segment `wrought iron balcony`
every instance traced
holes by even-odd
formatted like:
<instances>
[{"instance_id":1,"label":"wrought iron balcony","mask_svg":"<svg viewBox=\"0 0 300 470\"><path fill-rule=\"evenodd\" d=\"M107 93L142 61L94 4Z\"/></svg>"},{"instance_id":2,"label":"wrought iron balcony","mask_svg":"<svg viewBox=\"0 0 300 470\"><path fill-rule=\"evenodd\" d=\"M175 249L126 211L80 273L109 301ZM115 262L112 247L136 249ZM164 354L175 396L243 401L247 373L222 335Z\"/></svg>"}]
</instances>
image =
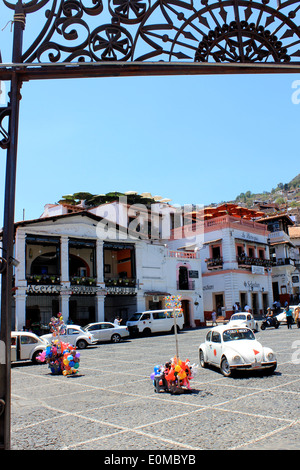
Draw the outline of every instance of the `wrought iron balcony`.
<instances>
[{"instance_id":1,"label":"wrought iron balcony","mask_svg":"<svg viewBox=\"0 0 300 470\"><path fill-rule=\"evenodd\" d=\"M30 285L50 285L54 284L55 285L59 285L60 283L60 277L59 275L43 274L41 275L36 274L32 275L28 275L26 276L27 284Z\"/></svg>"},{"instance_id":2,"label":"wrought iron balcony","mask_svg":"<svg viewBox=\"0 0 300 470\"><path fill-rule=\"evenodd\" d=\"M190 280L186 282L181 282L177 281L177 290L195 290L195 281L190 281Z\"/></svg>"},{"instance_id":3,"label":"wrought iron balcony","mask_svg":"<svg viewBox=\"0 0 300 470\"><path fill-rule=\"evenodd\" d=\"M92 277L82 276L84 277L76 276L72 276L71 275L70 280L71 285L80 285L89 286L87 285L95 286L97 281L97 279Z\"/></svg>"},{"instance_id":4,"label":"wrought iron balcony","mask_svg":"<svg viewBox=\"0 0 300 470\"><path fill-rule=\"evenodd\" d=\"M293 259L289 258L279 258L273 262L273 266L283 266L290 265L295 266L295 261Z\"/></svg>"},{"instance_id":5,"label":"wrought iron balcony","mask_svg":"<svg viewBox=\"0 0 300 470\"><path fill-rule=\"evenodd\" d=\"M207 264L207 269L210 270L214 270L223 269L223 258L221 257L217 257L219 258L213 258L205 259L205 261Z\"/></svg>"},{"instance_id":6,"label":"wrought iron balcony","mask_svg":"<svg viewBox=\"0 0 300 470\"><path fill-rule=\"evenodd\" d=\"M242 267L261 266L268 268L272 267L274 265L273 261L272 261L268 259L259 258L243 256L237 256L237 261L239 266Z\"/></svg>"},{"instance_id":7,"label":"wrought iron balcony","mask_svg":"<svg viewBox=\"0 0 300 470\"><path fill-rule=\"evenodd\" d=\"M137 282L138 281L134 278L108 278L110 279L105 279L105 286L108 287L135 287Z\"/></svg>"}]
</instances>

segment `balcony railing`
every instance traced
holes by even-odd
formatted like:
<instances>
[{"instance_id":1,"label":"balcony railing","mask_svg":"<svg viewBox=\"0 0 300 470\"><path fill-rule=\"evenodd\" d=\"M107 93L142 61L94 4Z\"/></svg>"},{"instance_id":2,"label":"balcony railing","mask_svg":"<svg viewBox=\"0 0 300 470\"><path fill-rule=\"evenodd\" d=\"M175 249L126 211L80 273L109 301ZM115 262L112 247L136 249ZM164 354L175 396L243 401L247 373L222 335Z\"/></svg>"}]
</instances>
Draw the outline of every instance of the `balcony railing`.
<instances>
[{"instance_id":1,"label":"balcony railing","mask_svg":"<svg viewBox=\"0 0 300 470\"><path fill-rule=\"evenodd\" d=\"M279 258L273 262L273 266L279 266L290 265L295 266L295 261L290 258Z\"/></svg>"},{"instance_id":2,"label":"balcony railing","mask_svg":"<svg viewBox=\"0 0 300 470\"><path fill-rule=\"evenodd\" d=\"M195 281L193 281L181 282L177 281L177 290L195 290Z\"/></svg>"},{"instance_id":3,"label":"balcony railing","mask_svg":"<svg viewBox=\"0 0 300 470\"><path fill-rule=\"evenodd\" d=\"M108 287L135 287L136 285L137 280L134 278L108 278L110 279L105 279L105 286Z\"/></svg>"},{"instance_id":4,"label":"balcony railing","mask_svg":"<svg viewBox=\"0 0 300 470\"><path fill-rule=\"evenodd\" d=\"M28 285L49 285L53 284L58 285L60 284L60 276L58 275L46 275L42 274L44 275L27 275L26 278Z\"/></svg>"},{"instance_id":5,"label":"balcony railing","mask_svg":"<svg viewBox=\"0 0 300 470\"><path fill-rule=\"evenodd\" d=\"M217 257L219 258L213 258L205 259L205 261L207 264L207 268L208 270L212 270L223 269L223 258L221 257Z\"/></svg>"},{"instance_id":6,"label":"balcony railing","mask_svg":"<svg viewBox=\"0 0 300 470\"><path fill-rule=\"evenodd\" d=\"M168 256L172 258L176 258L191 259L195 259L199 258L198 252L188 252L172 250L169 250L168 252Z\"/></svg>"},{"instance_id":7,"label":"balcony railing","mask_svg":"<svg viewBox=\"0 0 300 470\"><path fill-rule=\"evenodd\" d=\"M273 261L272 261L268 259L258 258L243 256L237 256L238 265L247 267L250 266L262 266L268 268L272 267L274 265Z\"/></svg>"},{"instance_id":8,"label":"balcony railing","mask_svg":"<svg viewBox=\"0 0 300 470\"><path fill-rule=\"evenodd\" d=\"M71 285L75 285L94 286L96 285L97 279L96 278L83 276L83 277L76 276L72 276L71 275L70 280Z\"/></svg>"}]
</instances>

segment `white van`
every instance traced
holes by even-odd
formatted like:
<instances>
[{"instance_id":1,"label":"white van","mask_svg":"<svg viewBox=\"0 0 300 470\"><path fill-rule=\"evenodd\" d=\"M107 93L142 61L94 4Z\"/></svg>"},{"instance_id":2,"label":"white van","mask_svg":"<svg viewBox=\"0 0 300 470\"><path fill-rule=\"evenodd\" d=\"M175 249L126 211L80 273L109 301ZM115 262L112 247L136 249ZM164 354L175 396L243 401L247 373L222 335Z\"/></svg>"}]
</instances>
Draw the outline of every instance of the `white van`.
<instances>
[{"instance_id":1,"label":"white van","mask_svg":"<svg viewBox=\"0 0 300 470\"><path fill-rule=\"evenodd\" d=\"M145 334L149 334L159 332L174 332L174 324L173 309L166 309L164 310L159 310L145 311L140 313L136 313L132 315L132 316L126 324L130 333L133 335L140 333ZM177 331L183 330L184 319L182 311L176 308L176 319Z\"/></svg>"}]
</instances>

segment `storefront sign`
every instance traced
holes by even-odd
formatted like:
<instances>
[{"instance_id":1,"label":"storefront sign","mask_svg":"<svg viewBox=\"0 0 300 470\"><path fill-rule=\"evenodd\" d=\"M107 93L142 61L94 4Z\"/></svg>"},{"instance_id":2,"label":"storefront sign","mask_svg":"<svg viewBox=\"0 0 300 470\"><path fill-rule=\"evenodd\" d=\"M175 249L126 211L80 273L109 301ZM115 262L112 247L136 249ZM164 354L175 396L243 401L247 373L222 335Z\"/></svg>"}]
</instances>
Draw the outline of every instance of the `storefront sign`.
<instances>
[{"instance_id":1,"label":"storefront sign","mask_svg":"<svg viewBox=\"0 0 300 470\"><path fill-rule=\"evenodd\" d=\"M135 288L127 287L107 287L107 294L114 295L135 295L136 293L136 292Z\"/></svg>"},{"instance_id":2,"label":"storefront sign","mask_svg":"<svg viewBox=\"0 0 300 470\"><path fill-rule=\"evenodd\" d=\"M252 265L252 274L257 274L264 275L264 267L262 266L256 266Z\"/></svg>"},{"instance_id":3,"label":"storefront sign","mask_svg":"<svg viewBox=\"0 0 300 470\"><path fill-rule=\"evenodd\" d=\"M246 241L250 241L259 243L259 238L256 236L252 235L248 233L243 232L240 236L240 238L241 238Z\"/></svg>"},{"instance_id":4,"label":"storefront sign","mask_svg":"<svg viewBox=\"0 0 300 470\"><path fill-rule=\"evenodd\" d=\"M61 290L61 286L59 285L29 285L27 288L27 293L30 294L60 294Z\"/></svg>"},{"instance_id":5,"label":"storefront sign","mask_svg":"<svg viewBox=\"0 0 300 470\"><path fill-rule=\"evenodd\" d=\"M209 290L213 290L214 289L214 285L205 285L207 286L203 286L203 291Z\"/></svg>"},{"instance_id":6,"label":"storefront sign","mask_svg":"<svg viewBox=\"0 0 300 470\"><path fill-rule=\"evenodd\" d=\"M83 286L78 285L74 286L71 286L72 294L75 295L92 295L96 294L97 288L98 287L90 286Z\"/></svg>"},{"instance_id":7,"label":"storefront sign","mask_svg":"<svg viewBox=\"0 0 300 470\"><path fill-rule=\"evenodd\" d=\"M246 288L250 288L252 290L256 289L260 289L261 285L261 284L256 282L248 281L246 282L245 280L244 285Z\"/></svg>"}]
</instances>

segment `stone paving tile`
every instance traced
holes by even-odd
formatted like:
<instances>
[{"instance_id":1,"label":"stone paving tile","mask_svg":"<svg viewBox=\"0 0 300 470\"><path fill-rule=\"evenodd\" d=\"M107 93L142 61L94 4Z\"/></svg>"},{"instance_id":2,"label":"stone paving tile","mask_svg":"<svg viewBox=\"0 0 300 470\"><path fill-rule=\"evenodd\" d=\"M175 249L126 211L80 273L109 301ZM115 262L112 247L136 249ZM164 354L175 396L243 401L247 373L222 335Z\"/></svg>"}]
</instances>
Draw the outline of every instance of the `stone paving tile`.
<instances>
[{"instance_id":1,"label":"stone paving tile","mask_svg":"<svg viewBox=\"0 0 300 470\"><path fill-rule=\"evenodd\" d=\"M12 432L12 450L18 450L22 449L27 450L59 450L75 444L79 441L83 441L88 439L92 436L100 436L110 435L120 430L120 428L114 427L85 419L72 414L65 414L56 412L56 416L51 419L45 419L37 423L35 419L32 420L36 423L31 426L23 426L18 428Z\"/></svg>"},{"instance_id":2,"label":"stone paving tile","mask_svg":"<svg viewBox=\"0 0 300 470\"><path fill-rule=\"evenodd\" d=\"M186 449L190 450L190 446L181 445L175 442L171 439L162 439L155 435L151 436L147 435L142 432L138 433L129 430L125 432L115 433L110 436L84 442L79 442L75 447L68 447L68 450L89 450L110 449L114 450L105 454L106 458L108 455L110 458L114 451L156 451L174 451L175 448L179 452Z\"/></svg>"},{"instance_id":3,"label":"stone paving tile","mask_svg":"<svg viewBox=\"0 0 300 470\"><path fill-rule=\"evenodd\" d=\"M249 414L270 418L286 420L292 421L295 416L300 416L300 403L297 402L291 394L286 394L283 401L279 391L275 393L272 391L265 391L258 394L254 394L244 399L243 398L226 402L226 401L221 405L223 409L235 411L247 412Z\"/></svg>"},{"instance_id":4,"label":"stone paving tile","mask_svg":"<svg viewBox=\"0 0 300 470\"><path fill-rule=\"evenodd\" d=\"M262 436L267 432L272 432L278 428L278 422L275 420L269 420L264 417L260 417L246 416L242 414L227 412L221 410L209 408L210 409L194 410L189 416L179 417L165 422L143 427L143 432L154 434L159 438L170 438L170 436L176 436L176 441L182 444L187 444L192 445L194 449L225 450L243 444L245 440L250 440L253 436L258 437Z\"/></svg>"},{"instance_id":5,"label":"stone paving tile","mask_svg":"<svg viewBox=\"0 0 300 470\"><path fill-rule=\"evenodd\" d=\"M117 425L121 424L129 429L134 429L134 428L152 423L168 420L168 419L183 415L188 415L193 412L195 407L189 405L182 402L178 403L175 402L171 404L158 400L154 400L142 398L131 398L133 399L125 401L123 399L121 407L119 401L109 406L104 406L93 410L92 414L93 418L101 420L103 422L108 422ZM85 413L81 413L81 415L88 413L88 411Z\"/></svg>"},{"instance_id":6,"label":"stone paving tile","mask_svg":"<svg viewBox=\"0 0 300 470\"><path fill-rule=\"evenodd\" d=\"M299 450L299 444L300 426L298 422L294 424L286 425L278 428L277 430L272 433L270 433L263 439L256 440L255 438L251 441L238 448L238 450L268 450L272 449L289 451L288 450Z\"/></svg>"}]
</instances>

